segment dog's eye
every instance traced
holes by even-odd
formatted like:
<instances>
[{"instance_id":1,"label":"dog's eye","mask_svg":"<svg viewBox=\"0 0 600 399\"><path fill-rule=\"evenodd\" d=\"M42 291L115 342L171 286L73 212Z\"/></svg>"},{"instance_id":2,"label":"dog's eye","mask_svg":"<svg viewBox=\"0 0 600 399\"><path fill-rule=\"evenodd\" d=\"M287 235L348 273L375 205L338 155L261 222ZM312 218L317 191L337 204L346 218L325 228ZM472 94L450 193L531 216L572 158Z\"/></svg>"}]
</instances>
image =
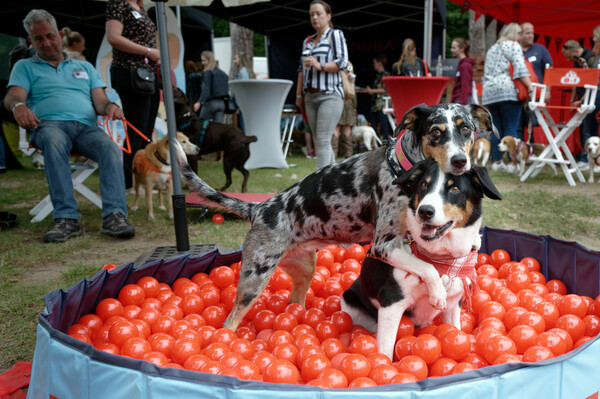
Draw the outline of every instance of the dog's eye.
<instances>
[{"instance_id":1,"label":"dog's eye","mask_svg":"<svg viewBox=\"0 0 600 399\"><path fill-rule=\"evenodd\" d=\"M434 127L431 131L432 136L437 137L441 136L442 133L440 129L436 127Z\"/></svg>"},{"instance_id":2,"label":"dog's eye","mask_svg":"<svg viewBox=\"0 0 600 399\"><path fill-rule=\"evenodd\" d=\"M450 193L456 194L460 192L461 190L459 189L461 188L456 185L452 185L454 186L451 186L449 192L450 190Z\"/></svg>"},{"instance_id":3,"label":"dog's eye","mask_svg":"<svg viewBox=\"0 0 600 399\"><path fill-rule=\"evenodd\" d=\"M463 125L461 129L462 134L463 133L467 133L471 130L469 126L467 125Z\"/></svg>"},{"instance_id":4,"label":"dog's eye","mask_svg":"<svg viewBox=\"0 0 600 399\"><path fill-rule=\"evenodd\" d=\"M425 190L426 189L429 187L429 183L426 181L422 181L421 184L421 188Z\"/></svg>"}]
</instances>

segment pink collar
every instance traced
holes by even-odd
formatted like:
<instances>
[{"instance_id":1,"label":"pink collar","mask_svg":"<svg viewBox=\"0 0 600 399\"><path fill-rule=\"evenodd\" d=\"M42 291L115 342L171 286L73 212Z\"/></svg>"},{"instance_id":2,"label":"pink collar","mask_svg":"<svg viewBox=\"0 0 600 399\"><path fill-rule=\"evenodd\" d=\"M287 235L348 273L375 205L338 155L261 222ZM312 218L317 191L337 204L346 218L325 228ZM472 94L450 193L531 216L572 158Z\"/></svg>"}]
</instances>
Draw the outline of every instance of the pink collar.
<instances>
[{"instance_id":1,"label":"pink collar","mask_svg":"<svg viewBox=\"0 0 600 399\"><path fill-rule=\"evenodd\" d=\"M406 171L410 170L413 166L406 156L403 150L401 142L402 142L402 136L400 136L396 142L395 152L398 160L403 169Z\"/></svg>"}]
</instances>

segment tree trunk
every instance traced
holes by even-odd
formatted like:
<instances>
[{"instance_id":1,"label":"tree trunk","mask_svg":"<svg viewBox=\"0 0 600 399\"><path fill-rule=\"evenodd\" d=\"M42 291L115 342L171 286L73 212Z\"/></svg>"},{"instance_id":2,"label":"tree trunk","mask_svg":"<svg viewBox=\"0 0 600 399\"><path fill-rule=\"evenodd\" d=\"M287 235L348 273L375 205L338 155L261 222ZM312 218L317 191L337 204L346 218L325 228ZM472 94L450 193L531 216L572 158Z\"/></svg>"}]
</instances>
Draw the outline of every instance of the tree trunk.
<instances>
[{"instance_id":1,"label":"tree trunk","mask_svg":"<svg viewBox=\"0 0 600 399\"><path fill-rule=\"evenodd\" d=\"M482 15L475 21L475 12L469 9L469 29L470 51L470 55L474 60L475 62L473 70L473 80L476 82L481 83L482 81L484 65L484 61L486 52L485 27L485 17Z\"/></svg>"},{"instance_id":2,"label":"tree trunk","mask_svg":"<svg viewBox=\"0 0 600 399\"><path fill-rule=\"evenodd\" d=\"M243 63L248 71L250 78L254 78L253 65L253 59L254 53L253 49L254 45L253 41L254 39L254 31L231 22L230 23L231 49L231 65L229 73L229 79L234 79L237 69L233 61L236 54L238 54L243 58Z\"/></svg>"}]
</instances>

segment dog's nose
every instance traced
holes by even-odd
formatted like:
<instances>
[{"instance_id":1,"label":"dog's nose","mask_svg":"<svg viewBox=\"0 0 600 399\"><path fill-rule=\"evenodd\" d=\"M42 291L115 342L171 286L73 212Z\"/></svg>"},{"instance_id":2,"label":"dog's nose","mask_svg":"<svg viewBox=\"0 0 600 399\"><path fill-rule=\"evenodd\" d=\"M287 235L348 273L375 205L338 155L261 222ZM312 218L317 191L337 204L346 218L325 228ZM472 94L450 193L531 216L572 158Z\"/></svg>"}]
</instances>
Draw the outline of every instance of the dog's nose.
<instances>
[{"instance_id":1,"label":"dog's nose","mask_svg":"<svg viewBox=\"0 0 600 399\"><path fill-rule=\"evenodd\" d=\"M434 217L435 211L434 207L429 205L424 205L420 207L419 206L418 213L419 216L422 221L427 221Z\"/></svg>"},{"instance_id":2,"label":"dog's nose","mask_svg":"<svg viewBox=\"0 0 600 399\"><path fill-rule=\"evenodd\" d=\"M467 161L467 159L465 155L456 155L451 158L451 163L454 167L459 169L464 167L466 165Z\"/></svg>"}]
</instances>

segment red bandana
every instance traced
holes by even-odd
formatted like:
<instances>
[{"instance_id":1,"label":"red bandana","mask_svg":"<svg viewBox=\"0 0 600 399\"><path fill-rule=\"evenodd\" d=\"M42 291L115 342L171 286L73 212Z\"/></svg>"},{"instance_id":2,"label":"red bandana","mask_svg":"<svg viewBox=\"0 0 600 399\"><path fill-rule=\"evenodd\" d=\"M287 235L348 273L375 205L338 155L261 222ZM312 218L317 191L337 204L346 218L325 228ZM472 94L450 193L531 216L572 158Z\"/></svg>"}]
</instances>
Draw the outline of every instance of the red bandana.
<instances>
[{"instance_id":1,"label":"red bandana","mask_svg":"<svg viewBox=\"0 0 600 399\"><path fill-rule=\"evenodd\" d=\"M477 251L473 249L465 256L458 258L431 257L430 255L420 251L415 241L411 240L410 244L412 253L418 258L423 261L432 264L441 276L446 275L450 277L457 277L462 279L464 290L464 294L463 298L469 310L471 306L471 297L477 287L476 282L476 274L475 267L477 260ZM470 282L465 279L469 278Z\"/></svg>"}]
</instances>

